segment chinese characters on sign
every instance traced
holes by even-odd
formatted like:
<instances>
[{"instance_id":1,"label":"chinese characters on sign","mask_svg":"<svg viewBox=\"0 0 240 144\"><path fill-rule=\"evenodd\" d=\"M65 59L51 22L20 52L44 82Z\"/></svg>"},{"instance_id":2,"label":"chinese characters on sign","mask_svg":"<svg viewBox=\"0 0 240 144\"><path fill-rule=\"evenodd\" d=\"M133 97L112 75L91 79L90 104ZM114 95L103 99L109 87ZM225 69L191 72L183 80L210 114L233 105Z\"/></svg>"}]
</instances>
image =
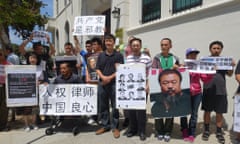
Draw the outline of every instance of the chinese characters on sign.
<instances>
[{"instance_id":1,"label":"chinese characters on sign","mask_svg":"<svg viewBox=\"0 0 240 144\"><path fill-rule=\"evenodd\" d=\"M86 84L58 84L52 85L52 84L47 86L45 85L40 85L39 88L39 100L40 114L43 115L93 115L97 114L97 87L96 85Z\"/></svg>"},{"instance_id":2,"label":"chinese characters on sign","mask_svg":"<svg viewBox=\"0 0 240 144\"><path fill-rule=\"evenodd\" d=\"M130 109L145 109L146 107L146 93L145 89L146 85L146 71L145 64L120 64L117 69L116 80L116 104L117 108Z\"/></svg>"},{"instance_id":3,"label":"chinese characters on sign","mask_svg":"<svg viewBox=\"0 0 240 144\"><path fill-rule=\"evenodd\" d=\"M73 35L79 36L82 35L104 35L105 21L105 16L101 16L102 15L98 16L81 16L75 17L74 26L74 30Z\"/></svg>"},{"instance_id":4,"label":"chinese characters on sign","mask_svg":"<svg viewBox=\"0 0 240 144\"><path fill-rule=\"evenodd\" d=\"M46 31L33 31L32 35L33 33L33 40L36 41L42 41L47 42L47 40L48 32Z\"/></svg>"}]
</instances>

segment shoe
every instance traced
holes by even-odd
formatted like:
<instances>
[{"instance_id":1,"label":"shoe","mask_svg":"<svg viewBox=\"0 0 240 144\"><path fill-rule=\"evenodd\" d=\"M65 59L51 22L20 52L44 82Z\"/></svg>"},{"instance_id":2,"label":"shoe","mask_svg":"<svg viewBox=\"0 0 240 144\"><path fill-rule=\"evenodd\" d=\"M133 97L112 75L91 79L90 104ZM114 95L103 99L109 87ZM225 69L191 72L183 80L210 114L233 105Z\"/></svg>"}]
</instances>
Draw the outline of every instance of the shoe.
<instances>
[{"instance_id":1,"label":"shoe","mask_svg":"<svg viewBox=\"0 0 240 144\"><path fill-rule=\"evenodd\" d=\"M157 139L160 141L162 141L164 139L164 135L157 135Z\"/></svg>"},{"instance_id":2,"label":"shoe","mask_svg":"<svg viewBox=\"0 0 240 144\"><path fill-rule=\"evenodd\" d=\"M113 133L114 138L119 138L120 136L120 131L117 129L115 129L112 131Z\"/></svg>"},{"instance_id":3,"label":"shoe","mask_svg":"<svg viewBox=\"0 0 240 144\"><path fill-rule=\"evenodd\" d=\"M138 133L134 131L132 131L131 130L125 135L128 137L132 137Z\"/></svg>"},{"instance_id":4,"label":"shoe","mask_svg":"<svg viewBox=\"0 0 240 144\"><path fill-rule=\"evenodd\" d=\"M188 140L189 139L188 141L192 143L194 142L195 138L194 136L189 136Z\"/></svg>"},{"instance_id":5,"label":"shoe","mask_svg":"<svg viewBox=\"0 0 240 144\"><path fill-rule=\"evenodd\" d=\"M165 142L169 142L171 138L170 135L164 135L164 140Z\"/></svg>"},{"instance_id":6,"label":"shoe","mask_svg":"<svg viewBox=\"0 0 240 144\"><path fill-rule=\"evenodd\" d=\"M128 136L126 135L130 132L129 127L123 134L123 136Z\"/></svg>"},{"instance_id":7,"label":"shoe","mask_svg":"<svg viewBox=\"0 0 240 144\"><path fill-rule=\"evenodd\" d=\"M34 125L32 126L34 130L38 130L40 128L38 126Z\"/></svg>"},{"instance_id":8,"label":"shoe","mask_svg":"<svg viewBox=\"0 0 240 144\"><path fill-rule=\"evenodd\" d=\"M104 133L110 130L105 128L101 128L96 131L96 135L99 135Z\"/></svg>"},{"instance_id":9,"label":"shoe","mask_svg":"<svg viewBox=\"0 0 240 144\"><path fill-rule=\"evenodd\" d=\"M188 137L188 130L187 129L183 129L182 131L182 135L183 139L189 138Z\"/></svg>"},{"instance_id":10,"label":"shoe","mask_svg":"<svg viewBox=\"0 0 240 144\"><path fill-rule=\"evenodd\" d=\"M91 117L88 121L88 124L91 125L95 123L95 119L94 121Z\"/></svg>"},{"instance_id":11,"label":"shoe","mask_svg":"<svg viewBox=\"0 0 240 144\"><path fill-rule=\"evenodd\" d=\"M139 136L141 141L147 140L146 139L146 135L144 133L140 133L140 135Z\"/></svg>"},{"instance_id":12,"label":"shoe","mask_svg":"<svg viewBox=\"0 0 240 144\"><path fill-rule=\"evenodd\" d=\"M210 134L210 132L208 131L204 131L203 135L202 136L202 140L204 141L208 141Z\"/></svg>"},{"instance_id":13,"label":"shoe","mask_svg":"<svg viewBox=\"0 0 240 144\"><path fill-rule=\"evenodd\" d=\"M26 132L30 132L31 128L28 126L24 128L25 133Z\"/></svg>"},{"instance_id":14,"label":"shoe","mask_svg":"<svg viewBox=\"0 0 240 144\"><path fill-rule=\"evenodd\" d=\"M225 138L224 138L222 133L220 132L221 133L216 133L216 138L217 138L219 143L222 144L226 143L225 142Z\"/></svg>"}]
</instances>

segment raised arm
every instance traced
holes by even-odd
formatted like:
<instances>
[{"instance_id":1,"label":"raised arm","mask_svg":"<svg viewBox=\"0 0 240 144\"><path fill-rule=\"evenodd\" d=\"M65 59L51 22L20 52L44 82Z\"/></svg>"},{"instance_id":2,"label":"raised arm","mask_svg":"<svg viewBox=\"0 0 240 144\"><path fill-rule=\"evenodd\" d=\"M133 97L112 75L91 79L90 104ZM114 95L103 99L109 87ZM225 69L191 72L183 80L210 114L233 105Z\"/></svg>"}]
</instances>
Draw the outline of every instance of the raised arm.
<instances>
[{"instance_id":1,"label":"raised arm","mask_svg":"<svg viewBox=\"0 0 240 144\"><path fill-rule=\"evenodd\" d=\"M25 48L28 43L32 41L33 37L33 34L31 34L29 38L23 41L21 45L19 47L19 53L20 51L21 55L25 55L26 53L26 52Z\"/></svg>"},{"instance_id":2,"label":"raised arm","mask_svg":"<svg viewBox=\"0 0 240 144\"><path fill-rule=\"evenodd\" d=\"M56 51L54 45L50 42L50 38L48 34L47 36L47 43L48 43L50 48L49 55L50 56L54 56Z\"/></svg>"}]
</instances>

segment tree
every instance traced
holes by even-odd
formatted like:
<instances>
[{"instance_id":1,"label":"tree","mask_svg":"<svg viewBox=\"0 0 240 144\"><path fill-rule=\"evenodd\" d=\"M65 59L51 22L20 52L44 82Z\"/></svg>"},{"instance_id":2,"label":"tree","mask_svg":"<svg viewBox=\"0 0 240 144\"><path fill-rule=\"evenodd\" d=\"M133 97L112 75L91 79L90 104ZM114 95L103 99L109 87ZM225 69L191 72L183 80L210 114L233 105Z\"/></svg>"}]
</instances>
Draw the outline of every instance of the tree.
<instances>
[{"instance_id":1,"label":"tree","mask_svg":"<svg viewBox=\"0 0 240 144\"><path fill-rule=\"evenodd\" d=\"M40 26L40 27L47 23L47 19L46 15L41 15L40 12L40 8L45 6L46 5L42 2L38 0L0 0L0 46L1 44L4 49L6 45L10 43L9 36L9 26L10 26L15 30L16 30L15 34L24 39L26 39L30 34L30 33L36 25Z\"/></svg>"}]
</instances>

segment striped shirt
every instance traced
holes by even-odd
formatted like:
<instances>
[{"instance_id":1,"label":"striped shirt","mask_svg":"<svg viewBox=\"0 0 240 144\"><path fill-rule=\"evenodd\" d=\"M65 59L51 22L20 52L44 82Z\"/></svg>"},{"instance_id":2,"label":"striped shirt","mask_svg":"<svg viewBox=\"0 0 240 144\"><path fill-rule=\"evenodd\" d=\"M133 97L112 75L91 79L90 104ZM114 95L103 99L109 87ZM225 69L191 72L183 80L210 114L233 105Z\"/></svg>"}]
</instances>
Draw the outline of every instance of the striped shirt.
<instances>
[{"instance_id":1,"label":"striped shirt","mask_svg":"<svg viewBox=\"0 0 240 144\"><path fill-rule=\"evenodd\" d=\"M152 62L151 58L147 55L143 53L142 52L140 56L136 56L132 55L132 54L127 57L126 62L127 63L142 63L146 65L146 72L148 75L148 71L152 64Z\"/></svg>"}]
</instances>

